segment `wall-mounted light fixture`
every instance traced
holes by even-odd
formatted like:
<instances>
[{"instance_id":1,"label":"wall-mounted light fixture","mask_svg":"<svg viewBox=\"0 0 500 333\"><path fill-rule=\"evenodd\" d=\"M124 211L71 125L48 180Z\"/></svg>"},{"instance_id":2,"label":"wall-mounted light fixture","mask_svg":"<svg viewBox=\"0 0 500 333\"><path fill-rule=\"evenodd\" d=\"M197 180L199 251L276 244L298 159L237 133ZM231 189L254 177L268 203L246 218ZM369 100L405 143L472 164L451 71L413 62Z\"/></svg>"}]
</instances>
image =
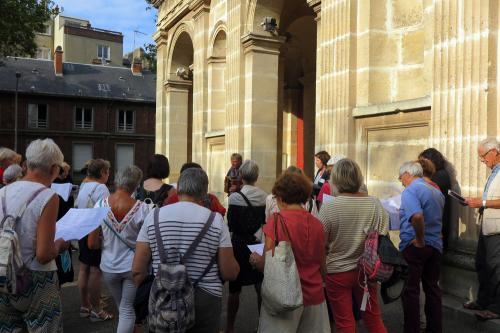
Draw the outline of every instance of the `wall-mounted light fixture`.
<instances>
[{"instance_id":1,"label":"wall-mounted light fixture","mask_svg":"<svg viewBox=\"0 0 500 333\"><path fill-rule=\"evenodd\" d=\"M275 33L277 32L277 22L275 18L271 17L265 17L262 22L261 25L266 32Z\"/></svg>"}]
</instances>

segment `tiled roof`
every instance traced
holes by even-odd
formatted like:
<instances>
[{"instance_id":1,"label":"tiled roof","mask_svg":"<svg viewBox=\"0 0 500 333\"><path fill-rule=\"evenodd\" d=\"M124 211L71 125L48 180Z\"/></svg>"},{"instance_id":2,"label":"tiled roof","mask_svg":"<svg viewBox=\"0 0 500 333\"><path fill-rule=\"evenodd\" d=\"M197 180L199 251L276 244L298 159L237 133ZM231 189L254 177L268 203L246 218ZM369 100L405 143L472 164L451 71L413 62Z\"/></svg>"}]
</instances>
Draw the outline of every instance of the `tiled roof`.
<instances>
[{"instance_id":1,"label":"tiled roof","mask_svg":"<svg viewBox=\"0 0 500 333\"><path fill-rule=\"evenodd\" d=\"M145 72L141 75L133 75L130 68L99 65L68 63L63 63L63 76L56 76L53 61L37 59L7 57L0 59L0 91L7 91L14 92L16 84L16 72L22 73L19 82L19 92L49 95L104 99L155 103L156 74Z\"/></svg>"}]
</instances>

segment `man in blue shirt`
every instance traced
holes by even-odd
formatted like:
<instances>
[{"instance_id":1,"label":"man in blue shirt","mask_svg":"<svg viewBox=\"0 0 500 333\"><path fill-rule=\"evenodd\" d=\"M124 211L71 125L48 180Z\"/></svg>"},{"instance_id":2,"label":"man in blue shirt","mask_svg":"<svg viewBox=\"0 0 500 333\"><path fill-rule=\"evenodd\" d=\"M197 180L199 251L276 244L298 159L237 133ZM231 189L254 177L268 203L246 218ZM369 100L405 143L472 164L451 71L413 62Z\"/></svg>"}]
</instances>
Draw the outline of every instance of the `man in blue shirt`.
<instances>
[{"instance_id":1,"label":"man in blue shirt","mask_svg":"<svg viewBox=\"0 0 500 333\"><path fill-rule=\"evenodd\" d=\"M405 322L404 327L404 333L420 333L420 309L419 302L421 281L426 297L425 311L427 322L426 332L442 333L442 293L438 283L440 275L442 248L442 216L445 199L442 193L423 179L423 171L421 165L417 162L406 162L399 169L399 179L405 188L402 194L400 213L400 249L409 267L409 273L405 290L402 296Z\"/></svg>"}]
</instances>

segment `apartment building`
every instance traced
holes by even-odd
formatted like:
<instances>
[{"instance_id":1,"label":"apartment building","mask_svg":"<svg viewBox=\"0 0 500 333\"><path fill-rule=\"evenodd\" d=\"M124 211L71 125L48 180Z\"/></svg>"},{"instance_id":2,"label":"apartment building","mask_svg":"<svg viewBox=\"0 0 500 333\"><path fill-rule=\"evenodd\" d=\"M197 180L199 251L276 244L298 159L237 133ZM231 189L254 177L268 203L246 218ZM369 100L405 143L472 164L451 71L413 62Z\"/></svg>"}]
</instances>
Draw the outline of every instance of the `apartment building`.
<instances>
[{"instance_id":1,"label":"apartment building","mask_svg":"<svg viewBox=\"0 0 500 333\"><path fill-rule=\"evenodd\" d=\"M38 48L35 58L39 59L52 60L54 52L57 46L61 46L64 53L63 61L67 62L89 64L104 64L112 66L122 66L123 58L123 33L92 27L90 21L82 19L58 15L47 23L45 31L41 33L36 33L36 41Z\"/></svg>"},{"instance_id":2,"label":"apartment building","mask_svg":"<svg viewBox=\"0 0 500 333\"><path fill-rule=\"evenodd\" d=\"M17 133L18 151L22 154L31 141L40 138L51 138L60 146L66 161L72 165L74 181L78 182L82 178L78 171L90 158L104 158L112 163L112 177L115 171L127 165L135 164L145 171L148 158L154 153L155 127L155 95L156 75L146 71L142 71L140 63L133 64L131 68L62 62L63 51L56 49L53 61L40 59L6 57L1 59L0 79L0 146L13 148L15 140L15 103L16 81L18 94Z\"/></svg>"}]
</instances>

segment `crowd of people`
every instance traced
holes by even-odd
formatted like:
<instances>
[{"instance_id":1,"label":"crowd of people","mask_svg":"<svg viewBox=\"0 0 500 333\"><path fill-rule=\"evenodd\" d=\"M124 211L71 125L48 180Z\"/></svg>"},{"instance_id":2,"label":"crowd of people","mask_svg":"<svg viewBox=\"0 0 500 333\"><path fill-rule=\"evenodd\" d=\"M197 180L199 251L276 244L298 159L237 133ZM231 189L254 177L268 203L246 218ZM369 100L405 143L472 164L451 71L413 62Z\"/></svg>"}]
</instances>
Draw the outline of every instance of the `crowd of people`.
<instances>
[{"instance_id":1,"label":"crowd of people","mask_svg":"<svg viewBox=\"0 0 500 333\"><path fill-rule=\"evenodd\" d=\"M224 284L228 280L227 320L224 331L234 333L242 286L254 286L259 316L258 332L329 332L354 333L360 319L370 333L386 333L378 295L381 282L367 275L359 261L369 250L367 236L371 230L384 237L389 231L389 215L379 199L369 195L362 172L357 162L345 156L319 152L315 155L316 175L311 180L297 167L291 166L277 178L270 194L258 187L259 165L236 153L231 156L231 167L223 183L227 196L227 209L214 194L208 193L209 179L199 163L184 163L176 184L163 183L171 172L167 157L157 154L150 158L145 173L132 164L115 172L113 185L109 187L111 164L104 159L91 159L83 169L84 178L74 199L63 200L51 187L51 183L72 183L70 168L57 144L50 139L32 141L23 156L7 148L0 148L0 178L4 181L0 193L0 332L62 332L63 313L59 286L74 279L72 252L78 251L79 270L77 275L81 301L80 316L94 322L118 317L117 332L140 332L143 323L153 332L219 332ZM442 254L449 244L451 179L446 158L437 150L430 147L399 167L398 179L404 187L399 210L399 250L407 266L402 300L405 333L421 332L421 308L425 314L425 332L442 332L442 293L439 283ZM479 209L481 228L476 257L476 265L480 287L477 300L463 304L481 319L495 319L500 317L500 198L500 142L488 137L478 145L479 160L492 170L481 198L465 198L462 204ZM77 242L55 238L56 222L73 207L77 209L108 208L108 212L97 228ZM109 313L101 288L103 282L118 310L117 314ZM295 280L301 287L276 296L272 291ZM291 279L274 276L281 255ZM425 307L421 302L421 289L425 295ZM300 294L300 299L290 300L292 295Z\"/></svg>"}]
</instances>

